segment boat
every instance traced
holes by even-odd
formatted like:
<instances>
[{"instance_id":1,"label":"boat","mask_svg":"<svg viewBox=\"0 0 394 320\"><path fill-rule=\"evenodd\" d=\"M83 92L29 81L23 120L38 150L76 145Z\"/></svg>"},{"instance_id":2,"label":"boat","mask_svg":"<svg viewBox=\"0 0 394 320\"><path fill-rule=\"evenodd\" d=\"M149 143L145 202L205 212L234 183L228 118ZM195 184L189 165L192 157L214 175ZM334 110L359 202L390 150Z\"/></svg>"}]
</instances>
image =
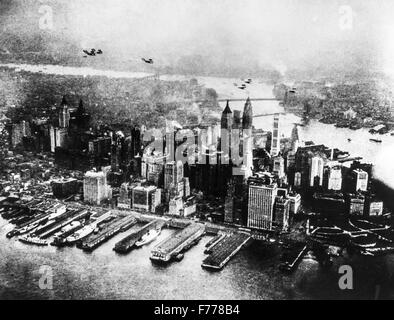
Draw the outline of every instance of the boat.
<instances>
[{"instance_id":1,"label":"boat","mask_svg":"<svg viewBox=\"0 0 394 320\"><path fill-rule=\"evenodd\" d=\"M43 246L47 246L48 244L48 242L44 240L37 237L33 237L29 235L26 235L18 237L19 241L30 244L38 245Z\"/></svg>"},{"instance_id":2,"label":"boat","mask_svg":"<svg viewBox=\"0 0 394 320\"><path fill-rule=\"evenodd\" d=\"M159 229L157 230L153 229L151 230L150 230L145 234L142 236L140 240L135 243L136 248L137 247L140 247L148 243L149 243L158 237L158 236L161 232L161 230Z\"/></svg>"},{"instance_id":3,"label":"boat","mask_svg":"<svg viewBox=\"0 0 394 320\"><path fill-rule=\"evenodd\" d=\"M95 228L95 226L89 225L87 225L72 235L71 235L66 238L66 242L72 244L80 240L81 240L89 235L94 232Z\"/></svg>"},{"instance_id":4,"label":"boat","mask_svg":"<svg viewBox=\"0 0 394 320\"><path fill-rule=\"evenodd\" d=\"M382 143L382 140L378 139L376 139L370 138L369 140L373 142L380 143Z\"/></svg>"},{"instance_id":5,"label":"boat","mask_svg":"<svg viewBox=\"0 0 394 320\"><path fill-rule=\"evenodd\" d=\"M180 261L184 258L184 254L182 253L180 253L174 257L174 260L179 262Z\"/></svg>"}]
</instances>

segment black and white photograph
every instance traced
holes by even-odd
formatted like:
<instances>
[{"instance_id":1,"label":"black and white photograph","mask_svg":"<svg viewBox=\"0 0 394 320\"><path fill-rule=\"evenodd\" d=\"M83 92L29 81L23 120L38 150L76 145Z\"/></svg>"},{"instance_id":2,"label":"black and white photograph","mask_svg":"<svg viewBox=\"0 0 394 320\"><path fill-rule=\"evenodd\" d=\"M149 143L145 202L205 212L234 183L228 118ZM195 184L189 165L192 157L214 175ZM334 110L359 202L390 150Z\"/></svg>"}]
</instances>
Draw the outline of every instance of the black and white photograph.
<instances>
[{"instance_id":1,"label":"black and white photograph","mask_svg":"<svg viewBox=\"0 0 394 320\"><path fill-rule=\"evenodd\" d=\"M143 309L146 318L171 319L214 317L219 320L242 315L248 307L240 302L270 300L394 300L394 25L394 1L326 0L0 0L0 300L103 300L156 301Z\"/></svg>"}]
</instances>

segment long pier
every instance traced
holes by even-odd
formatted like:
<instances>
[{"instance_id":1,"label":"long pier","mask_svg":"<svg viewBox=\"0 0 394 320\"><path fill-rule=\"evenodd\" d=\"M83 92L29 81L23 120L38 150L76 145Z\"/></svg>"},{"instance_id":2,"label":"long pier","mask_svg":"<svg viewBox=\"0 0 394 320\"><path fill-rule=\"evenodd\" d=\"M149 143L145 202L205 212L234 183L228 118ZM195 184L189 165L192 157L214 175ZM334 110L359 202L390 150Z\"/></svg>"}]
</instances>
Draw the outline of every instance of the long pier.
<instances>
[{"instance_id":1,"label":"long pier","mask_svg":"<svg viewBox=\"0 0 394 320\"><path fill-rule=\"evenodd\" d=\"M125 230L123 226L127 226L131 227L133 222L136 224L137 220L132 216L126 216L111 223L97 234L93 234L83 241L81 245L81 248L86 251L92 251L101 244L117 234L118 233Z\"/></svg>"},{"instance_id":2,"label":"long pier","mask_svg":"<svg viewBox=\"0 0 394 320\"><path fill-rule=\"evenodd\" d=\"M126 253L130 251L134 246L137 241L146 233L151 229L162 228L165 223L166 222L158 220L154 220L146 224L134 232L124 238L115 244L113 250L119 253Z\"/></svg>"},{"instance_id":3,"label":"long pier","mask_svg":"<svg viewBox=\"0 0 394 320\"><path fill-rule=\"evenodd\" d=\"M69 218L60 223L55 225L51 228L40 235L40 238L45 239L52 235L53 234L57 231L74 221L80 219L85 218L89 213L87 209L81 209L83 210L78 210Z\"/></svg>"},{"instance_id":4,"label":"long pier","mask_svg":"<svg viewBox=\"0 0 394 320\"><path fill-rule=\"evenodd\" d=\"M174 258L183 251L186 250L205 233L205 226L201 224L197 223L192 223L184 229L178 231L174 234L170 236L160 243L152 250L150 258L152 260L160 261L164 262L168 262Z\"/></svg>"},{"instance_id":5,"label":"long pier","mask_svg":"<svg viewBox=\"0 0 394 320\"><path fill-rule=\"evenodd\" d=\"M218 243L216 243L212 249L212 253L203 261L201 266L204 268L219 270L223 268L232 257L251 239L250 235L243 233L233 233L227 235L221 239Z\"/></svg>"}]
</instances>

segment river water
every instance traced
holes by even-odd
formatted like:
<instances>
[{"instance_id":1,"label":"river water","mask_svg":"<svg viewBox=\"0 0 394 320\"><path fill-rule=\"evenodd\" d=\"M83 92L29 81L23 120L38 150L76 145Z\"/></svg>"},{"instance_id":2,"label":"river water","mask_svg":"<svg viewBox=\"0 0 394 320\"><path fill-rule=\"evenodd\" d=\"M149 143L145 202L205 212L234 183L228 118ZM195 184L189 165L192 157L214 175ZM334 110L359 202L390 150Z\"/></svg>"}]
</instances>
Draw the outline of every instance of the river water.
<instances>
[{"instance_id":1,"label":"river water","mask_svg":"<svg viewBox=\"0 0 394 320\"><path fill-rule=\"evenodd\" d=\"M394 298L392 273L394 262L394 255L377 258L350 257L338 258L330 269L322 269L314 259L305 258L297 269L292 275L284 275L278 269L280 253L275 245L270 246L258 241L240 251L221 272L211 272L201 268L201 263L205 256L203 252L210 237L205 237L194 247L189 250L182 261L163 266L152 264L149 258L150 251L159 241L172 234L173 230L165 229L155 242L124 255L119 255L112 250L114 246L125 234L118 235L98 248L93 253L86 253L74 247L61 248L28 246L14 239L7 239L5 235L13 227L0 217L0 299L216 299L348 299L352 298L373 299L378 291L383 298ZM300 127L301 140L308 140L349 151L354 156L362 156L367 161L375 162L378 168L376 172L389 183L394 175L389 155L393 152L394 137L382 136L382 145L369 142L369 133L365 130L352 131L312 121L307 127ZM240 79L204 78L198 77L199 82L216 89L220 98L272 97L272 87L255 82L250 85L247 92L241 91L234 86ZM341 264L351 264L354 270L354 290L340 290L338 284L340 276L338 269ZM52 268L53 280L53 290L39 289L40 269L43 265ZM281 107L275 102L253 102L254 113L281 111ZM289 114L281 117L282 132L285 136L289 135L294 122L300 122L297 117ZM273 121L272 117L255 118L254 126L271 131ZM62 69L45 66L46 73L67 73ZM230 108L242 110L243 102L231 102ZM181 76L165 76L168 80L185 78ZM72 73L82 74L85 72L75 67ZM34 67L27 67L35 72L40 72ZM351 144L346 140L352 138ZM106 76L117 76L112 73ZM376 292L377 284L380 289Z\"/></svg>"}]
</instances>

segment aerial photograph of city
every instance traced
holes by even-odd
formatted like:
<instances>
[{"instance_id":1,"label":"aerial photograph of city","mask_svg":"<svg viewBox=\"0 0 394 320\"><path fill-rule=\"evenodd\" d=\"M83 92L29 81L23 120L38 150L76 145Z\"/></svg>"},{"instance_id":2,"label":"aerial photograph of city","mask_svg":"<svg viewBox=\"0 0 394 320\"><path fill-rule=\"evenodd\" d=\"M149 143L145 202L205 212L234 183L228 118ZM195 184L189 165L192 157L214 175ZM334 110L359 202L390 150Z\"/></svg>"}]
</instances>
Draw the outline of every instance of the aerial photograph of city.
<instances>
[{"instance_id":1,"label":"aerial photograph of city","mask_svg":"<svg viewBox=\"0 0 394 320\"><path fill-rule=\"evenodd\" d=\"M236 300L386 300L394 298L394 116L394 1L320 0L0 0L0 300L162 300L146 312L155 315L177 317L239 315L243 307ZM213 300L217 302L185 307L164 304L171 301Z\"/></svg>"}]
</instances>

